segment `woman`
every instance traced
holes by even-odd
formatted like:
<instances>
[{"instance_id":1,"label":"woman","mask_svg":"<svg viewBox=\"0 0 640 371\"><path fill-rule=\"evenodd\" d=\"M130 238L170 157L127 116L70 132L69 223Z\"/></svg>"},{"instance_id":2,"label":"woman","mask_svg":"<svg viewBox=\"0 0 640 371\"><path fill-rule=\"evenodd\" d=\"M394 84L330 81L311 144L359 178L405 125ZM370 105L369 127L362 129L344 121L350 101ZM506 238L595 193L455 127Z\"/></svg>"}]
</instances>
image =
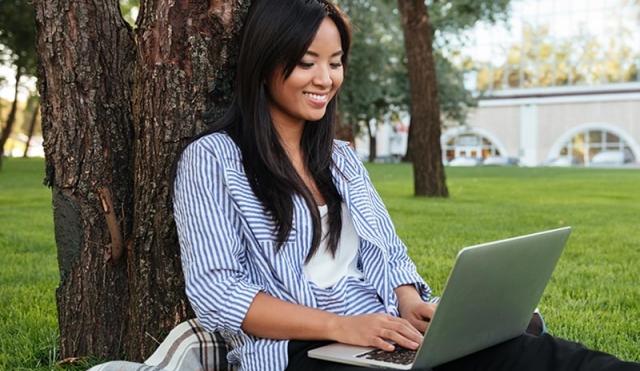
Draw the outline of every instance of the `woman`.
<instances>
[{"instance_id":1,"label":"woman","mask_svg":"<svg viewBox=\"0 0 640 371\"><path fill-rule=\"evenodd\" d=\"M353 367L307 359L306 350L324 340L374 347L389 351L394 349L393 343L416 350L435 308L430 290L416 271L359 159L346 143L333 140L336 110L336 97L344 78L350 44L350 27L341 12L326 0L254 0L246 20L239 58L234 100L227 114L207 133L188 146L181 157L176 175L174 206L181 247L187 294L200 322L207 330L220 332L230 344L229 362L241 365L242 370L326 369L349 370ZM439 368L448 369L472 363L491 367L495 358L504 364L504 349L488 350ZM511 341L509 347L546 347L566 349L575 345L550 338L546 342L523 336L524 340ZM606 362L622 363L605 355Z\"/></svg>"}]
</instances>

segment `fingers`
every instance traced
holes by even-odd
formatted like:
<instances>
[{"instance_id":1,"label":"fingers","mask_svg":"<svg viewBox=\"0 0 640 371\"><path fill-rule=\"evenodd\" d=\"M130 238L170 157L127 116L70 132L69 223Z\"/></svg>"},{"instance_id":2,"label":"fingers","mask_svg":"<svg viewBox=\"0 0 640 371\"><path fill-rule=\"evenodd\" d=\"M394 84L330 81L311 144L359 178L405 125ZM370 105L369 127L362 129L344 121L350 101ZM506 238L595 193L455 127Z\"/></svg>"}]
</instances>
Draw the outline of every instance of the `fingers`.
<instances>
[{"instance_id":1,"label":"fingers","mask_svg":"<svg viewBox=\"0 0 640 371\"><path fill-rule=\"evenodd\" d=\"M409 319L409 322L420 332L424 334L428 328L429 322L420 319L414 318L413 319Z\"/></svg>"},{"instance_id":2,"label":"fingers","mask_svg":"<svg viewBox=\"0 0 640 371\"><path fill-rule=\"evenodd\" d=\"M422 335L408 320L400 318L395 318L394 316L394 321L397 322L396 326L398 326L398 332L410 340L418 345L422 340Z\"/></svg>"},{"instance_id":3,"label":"fingers","mask_svg":"<svg viewBox=\"0 0 640 371\"><path fill-rule=\"evenodd\" d=\"M422 339L422 335L413 326L413 325L406 320L399 318L389 316L386 323L379 333L380 338L391 341L402 347L409 349L417 349ZM390 348L385 346L386 347L380 349L386 350ZM391 350L393 350L394 346L391 346Z\"/></svg>"},{"instance_id":4,"label":"fingers","mask_svg":"<svg viewBox=\"0 0 640 371\"><path fill-rule=\"evenodd\" d=\"M417 306L417 314L427 321L430 321L434 314L437 307L437 305L432 303L424 303L421 305Z\"/></svg>"},{"instance_id":5,"label":"fingers","mask_svg":"<svg viewBox=\"0 0 640 371\"><path fill-rule=\"evenodd\" d=\"M390 352L394 350L395 348L394 346L386 341L379 337L374 339L374 343L371 345L379 349Z\"/></svg>"},{"instance_id":6,"label":"fingers","mask_svg":"<svg viewBox=\"0 0 640 371\"><path fill-rule=\"evenodd\" d=\"M422 341L422 334L410 322L405 319L396 317L386 314L373 314L348 317L335 339L340 342L356 345L367 346L373 346L385 351L392 351L396 348L393 343L408 349L417 349Z\"/></svg>"}]
</instances>

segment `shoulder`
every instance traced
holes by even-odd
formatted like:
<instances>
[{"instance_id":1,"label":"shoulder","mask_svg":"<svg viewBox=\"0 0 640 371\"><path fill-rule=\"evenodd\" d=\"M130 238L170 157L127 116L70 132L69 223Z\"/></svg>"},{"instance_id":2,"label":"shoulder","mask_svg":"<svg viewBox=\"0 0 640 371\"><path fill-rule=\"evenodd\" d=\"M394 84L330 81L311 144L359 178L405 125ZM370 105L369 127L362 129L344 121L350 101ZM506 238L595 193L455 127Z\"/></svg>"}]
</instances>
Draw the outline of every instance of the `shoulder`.
<instances>
[{"instance_id":1,"label":"shoulder","mask_svg":"<svg viewBox=\"0 0 640 371\"><path fill-rule=\"evenodd\" d=\"M205 135L195 140L188 145L183 152L183 156L212 157L223 162L231 160L241 160L241 152L229 135L223 132L217 132Z\"/></svg>"},{"instance_id":2,"label":"shoulder","mask_svg":"<svg viewBox=\"0 0 640 371\"><path fill-rule=\"evenodd\" d=\"M242 159L240 150L228 134L221 132L216 132L199 137L187 145L181 153L177 162L177 172L202 172L211 176L216 174L220 174L227 169L242 170Z\"/></svg>"},{"instance_id":3,"label":"shoulder","mask_svg":"<svg viewBox=\"0 0 640 371\"><path fill-rule=\"evenodd\" d=\"M342 158L347 162L353 166L364 166L356 151L354 147L350 142L341 140L334 139L334 144L333 149L334 157Z\"/></svg>"},{"instance_id":4,"label":"shoulder","mask_svg":"<svg viewBox=\"0 0 640 371\"><path fill-rule=\"evenodd\" d=\"M334 146L332 155L334 166L339 169L341 173L349 179L359 176L366 173L364 166L357 153L350 143L342 140L334 140Z\"/></svg>"},{"instance_id":5,"label":"shoulder","mask_svg":"<svg viewBox=\"0 0 640 371\"><path fill-rule=\"evenodd\" d=\"M359 163L361 162L356 153L350 142L336 139L334 139L333 150L334 155L341 157L348 161L352 163Z\"/></svg>"}]
</instances>

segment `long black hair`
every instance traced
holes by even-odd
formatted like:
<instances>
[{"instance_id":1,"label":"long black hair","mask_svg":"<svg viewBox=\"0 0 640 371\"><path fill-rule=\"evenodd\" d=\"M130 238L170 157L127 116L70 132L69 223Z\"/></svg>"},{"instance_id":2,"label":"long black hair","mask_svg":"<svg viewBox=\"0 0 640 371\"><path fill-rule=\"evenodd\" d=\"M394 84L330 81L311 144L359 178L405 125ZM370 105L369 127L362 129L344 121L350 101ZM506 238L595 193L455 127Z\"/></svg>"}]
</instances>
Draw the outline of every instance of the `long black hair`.
<instances>
[{"instance_id":1,"label":"long black hair","mask_svg":"<svg viewBox=\"0 0 640 371\"><path fill-rule=\"evenodd\" d=\"M270 115L267 83L277 69L282 68L284 80L288 78L299 63L312 42L323 20L328 17L335 23L341 37L342 63L346 71L351 38L349 21L338 8L327 0L254 0L251 5L244 26L236 73L234 95L230 108L220 120L211 123L206 134L225 130L241 150L244 168L252 190L275 221L277 230L277 250L281 249L292 229L293 207L293 198L295 194L302 196L310 212L313 225L311 248L306 258L307 263L318 249L321 239L321 219L313 195L294 168L281 144ZM307 122L304 127L301 142L305 164L327 204L329 229L327 247L335 257L342 227L341 209L342 199L333 182L331 171L332 160L331 155L335 130L337 93L327 106L325 116L317 122Z\"/></svg>"}]
</instances>

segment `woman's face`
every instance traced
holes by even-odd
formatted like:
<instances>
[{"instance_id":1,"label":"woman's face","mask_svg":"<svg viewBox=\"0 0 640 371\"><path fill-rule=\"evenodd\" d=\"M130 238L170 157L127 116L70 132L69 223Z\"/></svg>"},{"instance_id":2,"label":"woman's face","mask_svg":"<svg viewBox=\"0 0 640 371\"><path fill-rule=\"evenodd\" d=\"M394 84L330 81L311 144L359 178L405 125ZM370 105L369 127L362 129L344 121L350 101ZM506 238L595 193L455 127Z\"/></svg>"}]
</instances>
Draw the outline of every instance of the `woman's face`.
<instances>
[{"instance_id":1,"label":"woman's face","mask_svg":"<svg viewBox=\"0 0 640 371\"><path fill-rule=\"evenodd\" d=\"M271 99L270 108L272 119L277 125L298 125L306 121L316 121L324 117L328 103L335 95L344 80L344 73L341 59L343 54L340 35L336 26L330 18L325 18L306 53L287 79L283 81L282 74L282 69L277 70L269 82L268 87Z\"/></svg>"}]
</instances>

